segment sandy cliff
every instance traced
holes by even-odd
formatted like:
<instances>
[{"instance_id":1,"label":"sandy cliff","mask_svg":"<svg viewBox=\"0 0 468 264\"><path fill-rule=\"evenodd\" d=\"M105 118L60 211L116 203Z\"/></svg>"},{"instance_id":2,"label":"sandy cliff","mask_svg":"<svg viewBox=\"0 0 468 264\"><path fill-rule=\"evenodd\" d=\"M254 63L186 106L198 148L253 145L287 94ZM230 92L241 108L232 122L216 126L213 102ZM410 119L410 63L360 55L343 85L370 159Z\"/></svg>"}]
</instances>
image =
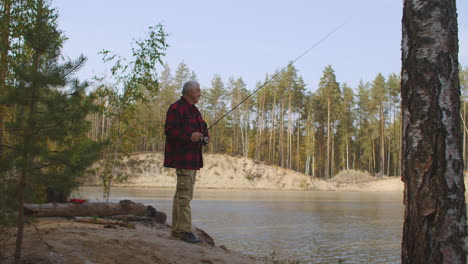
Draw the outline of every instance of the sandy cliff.
<instances>
[{"instance_id":1,"label":"sandy cliff","mask_svg":"<svg viewBox=\"0 0 468 264\"><path fill-rule=\"evenodd\" d=\"M228 155L218 154L204 154L204 166L197 175L197 179L196 188L237 189L263 189L286 190L360 191L403 191L403 185L399 177L379 179L373 178L371 180L356 182L326 181L310 177L301 173L275 166L270 166L254 160L242 157L233 157ZM163 153L143 153L136 154L125 160L126 166L119 168L119 172L127 176L128 180L123 183L117 183L113 186L146 187L175 187L176 181L174 169L170 169L162 167L163 159ZM94 172L85 185L99 185L99 172ZM100 165L96 163L95 167L98 168Z\"/></svg>"}]
</instances>

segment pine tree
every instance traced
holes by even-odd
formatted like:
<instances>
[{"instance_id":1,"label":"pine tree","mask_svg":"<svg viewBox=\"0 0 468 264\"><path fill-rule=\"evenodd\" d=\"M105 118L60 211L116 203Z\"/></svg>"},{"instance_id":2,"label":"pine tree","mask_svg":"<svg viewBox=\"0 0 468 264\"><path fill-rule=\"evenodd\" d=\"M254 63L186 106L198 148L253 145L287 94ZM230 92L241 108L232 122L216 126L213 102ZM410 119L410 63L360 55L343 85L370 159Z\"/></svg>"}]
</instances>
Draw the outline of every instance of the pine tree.
<instances>
[{"instance_id":1,"label":"pine tree","mask_svg":"<svg viewBox=\"0 0 468 264\"><path fill-rule=\"evenodd\" d=\"M327 136L326 137L326 150L325 155L326 159L324 171L324 176L327 178L331 178L333 173L333 151L332 147L333 143L333 135L337 124L342 96L339 84L336 80L336 77L334 71L331 66L327 66L324 70L319 85L317 92L317 99L315 102L318 112L322 112L322 118L315 119L318 121L323 119L324 116L327 124L326 129Z\"/></svg>"},{"instance_id":2,"label":"pine tree","mask_svg":"<svg viewBox=\"0 0 468 264\"><path fill-rule=\"evenodd\" d=\"M230 151L232 155L239 155L248 156L249 150L249 127L250 113L252 109L252 99L243 102L239 107L232 111L229 117L230 123ZM246 88L244 81L240 78L235 79L231 77L228 83L228 87L230 99L230 108L232 109L238 105L241 101L249 95L249 93Z\"/></svg>"},{"instance_id":3,"label":"pine tree","mask_svg":"<svg viewBox=\"0 0 468 264\"><path fill-rule=\"evenodd\" d=\"M254 159L259 160L266 160L267 154L266 156L265 150L268 150L268 148L261 148L261 146L265 146L267 143L266 139L265 128L267 125L265 121L267 118L267 111L265 107L268 95L268 91L267 87L265 87L258 91L255 95L255 101L257 105L253 107L255 107L257 113L256 120L254 125L255 133L254 143L255 141L254 155ZM257 83L257 89L263 84Z\"/></svg>"},{"instance_id":4,"label":"pine tree","mask_svg":"<svg viewBox=\"0 0 468 264\"><path fill-rule=\"evenodd\" d=\"M369 118L371 114L371 104L369 83L365 83L362 81L358 84L357 105L357 109L356 113L357 115L357 139L356 141L358 146L356 152L357 157L356 158L358 168L366 170L373 172L371 169L372 151L372 133L373 133Z\"/></svg>"},{"instance_id":5,"label":"pine tree","mask_svg":"<svg viewBox=\"0 0 468 264\"><path fill-rule=\"evenodd\" d=\"M143 118L147 121L145 127L147 131L147 141L151 142L150 145L152 146L151 150L162 150L164 147L164 129L165 115L169 107L174 101L178 99L178 95L180 94L180 90L173 85L174 80L170 68L168 64L164 64L161 74L158 80L160 89L155 99L148 105L148 109L144 106L140 107L150 112Z\"/></svg>"},{"instance_id":6,"label":"pine tree","mask_svg":"<svg viewBox=\"0 0 468 264\"><path fill-rule=\"evenodd\" d=\"M315 176L315 172L314 163L316 150L315 135L314 112L313 104L314 102L312 93L306 96L305 111L306 118L305 123L306 132L305 133L305 165L304 172L306 175L310 175Z\"/></svg>"},{"instance_id":7,"label":"pine tree","mask_svg":"<svg viewBox=\"0 0 468 264\"><path fill-rule=\"evenodd\" d=\"M201 97L206 97L206 107L208 111L209 115L205 116L206 120L209 125L215 122L224 114L226 113L226 92L223 81L219 75L215 75L211 83L212 87ZM226 147L223 143L224 127L226 123L226 119L222 119L210 132L210 144L208 145L211 151L215 153L224 152Z\"/></svg>"},{"instance_id":8,"label":"pine tree","mask_svg":"<svg viewBox=\"0 0 468 264\"><path fill-rule=\"evenodd\" d=\"M182 61L178 66L174 75L172 86L173 90L178 92L178 94L181 94L183 84L188 81L192 78L196 78L196 76L194 72L190 72L190 70L186 64Z\"/></svg>"},{"instance_id":9,"label":"pine tree","mask_svg":"<svg viewBox=\"0 0 468 264\"><path fill-rule=\"evenodd\" d=\"M340 112L339 132L341 141L339 142L340 147L341 159L340 166L346 170L350 170L350 156L352 149L352 140L354 132L353 125L355 117L354 112L354 97L353 90L345 84L343 84L343 99L342 108Z\"/></svg>"},{"instance_id":10,"label":"pine tree","mask_svg":"<svg viewBox=\"0 0 468 264\"><path fill-rule=\"evenodd\" d=\"M56 21L58 16L55 10L51 9L48 1L38 0L28 2L33 8L26 13L30 16L30 24L25 25L24 41L22 49L29 60L24 60L12 70L14 82L0 99L1 104L13 111L13 120L4 123L5 130L9 133L16 135L12 144L1 144L2 149L9 149L11 154L1 161L0 170L8 173L18 178L17 197L17 228L15 262L19 263L21 256L21 248L24 229L24 202L33 202L44 201L46 188L59 189L63 193L69 193L78 186L80 178L84 172L98 157L100 145L86 138L86 134L90 124L86 121L86 117L94 108L90 98L84 93L88 83L82 83L73 77L74 73L82 67L86 59L82 56L75 61L60 62L60 52L64 38L58 29Z\"/></svg>"},{"instance_id":11,"label":"pine tree","mask_svg":"<svg viewBox=\"0 0 468 264\"><path fill-rule=\"evenodd\" d=\"M385 110L385 106L387 99L387 92L386 83L384 77L379 73L372 83L371 92L371 96L372 108L377 112L376 116L378 116L378 127L377 131L379 131L379 144L380 149L379 154L379 164L380 164L377 175L382 176L385 172L385 113L384 115Z\"/></svg>"},{"instance_id":12,"label":"pine tree","mask_svg":"<svg viewBox=\"0 0 468 264\"><path fill-rule=\"evenodd\" d=\"M388 175L401 175L399 169L400 171L401 135L401 124L400 101L400 86L401 80L399 76L393 73L388 76L387 81L387 85L389 96L389 101L391 104L390 110L392 118L391 122L390 131L390 137L391 144L389 144L389 153L391 153L391 157L389 157L388 168Z\"/></svg>"}]
</instances>

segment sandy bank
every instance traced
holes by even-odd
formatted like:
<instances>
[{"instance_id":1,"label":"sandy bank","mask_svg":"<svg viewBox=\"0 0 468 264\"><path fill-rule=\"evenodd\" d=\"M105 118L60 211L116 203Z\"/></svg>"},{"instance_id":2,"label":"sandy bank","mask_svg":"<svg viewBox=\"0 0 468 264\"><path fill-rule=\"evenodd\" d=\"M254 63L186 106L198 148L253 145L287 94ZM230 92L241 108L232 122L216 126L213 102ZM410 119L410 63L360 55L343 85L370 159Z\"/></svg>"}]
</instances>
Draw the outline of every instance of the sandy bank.
<instances>
[{"instance_id":1,"label":"sandy bank","mask_svg":"<svg viewBox=\"0 0 468 264\"><path fill-rule=\"evenodd\" d=\"M22 256L31 263L104 264L110 263L135 264L143 263L172 264L198 264L202 263L211 264L219 263L234 264L256 264L267 263L261 260L232 251L222 246L211 246L205 243L192 245L170 237L170 228L166 225L157 224L152 226L143 224L136 224L135 230L120 227L116 229L104 227L96 224L78 223L66 218L39 218L36 224L38 231L30 225L25 231ZM14 238L12 238L4 249L7 256L12 256L14 249Z\"/></svg>"},{"instance_id":2,"label":"sandy bank","mask_svg":"<svg viewBox=\"0 0 468 264\"><path fill-rule=\"evenodd\" d=\"M211 189L256 189L279 190L305 190L328 191L403 191L403 184L400 177L374 178L368 181L353 182L327 181L311 177L301 173L275 166L270 166L264 163L241 157L233 157L228 155L218 154L204 154L204 160L205 166L201 169L197 175L197 179L196 188ZM118 168L118 173L122 173L128 177L127 181L123 183L117 183L113 186L130 187L153 187L174 188L176 181L174 170L162 167L163 153L140 153L132 156L125 161L125 166ZM85 185L91 186L100 184L99 175L99 171L93 171ZM97 168L101 165L97 164L94 166Z\"/></svg>"}]
</instances>

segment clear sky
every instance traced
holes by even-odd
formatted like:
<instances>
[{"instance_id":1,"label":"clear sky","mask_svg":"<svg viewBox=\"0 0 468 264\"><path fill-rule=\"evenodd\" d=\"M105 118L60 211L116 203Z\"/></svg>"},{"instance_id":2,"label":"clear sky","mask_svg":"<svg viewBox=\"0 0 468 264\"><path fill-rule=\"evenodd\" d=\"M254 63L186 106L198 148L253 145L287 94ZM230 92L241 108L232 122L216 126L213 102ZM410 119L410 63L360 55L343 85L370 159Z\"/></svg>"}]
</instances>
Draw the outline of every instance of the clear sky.
<instances>
[{"instance_id":1,"label":"clear sky","mask_svg":"<svg viewBox=\"0 0 468 264\"><path fill-rule=\"evenodd\" d=\"M59 10L59 26L68 38L63 51L65 55L75 59L80 53L88 57L88 62L78 76L82 79L88 79L95 75L102 75L109 66L105 66L97 53L104 48L128 58L132 39L142 39L150 26L162 23L169 34L167 55L163 59L174 71L182 60L197 74L202 87L210 87L214 75L218 73L226 84L229 77L242 77L251 91L259 80L263 82L265 75L280 69L312 46L335 28L345 23L343 27L313 49L294 64L310 90L315 91L325 66L332 65L339 83L346 83L354 89L360 81L370 82L381 72L385 77L392 73L400 73L401 59L400 44L403 0L242 0L207 0L189 1L167 0L163 1L147 0L53 0L52 5ZM460 64L468 67L468 0L457 0L459 30Z\"/></svg>"}]
</instances>

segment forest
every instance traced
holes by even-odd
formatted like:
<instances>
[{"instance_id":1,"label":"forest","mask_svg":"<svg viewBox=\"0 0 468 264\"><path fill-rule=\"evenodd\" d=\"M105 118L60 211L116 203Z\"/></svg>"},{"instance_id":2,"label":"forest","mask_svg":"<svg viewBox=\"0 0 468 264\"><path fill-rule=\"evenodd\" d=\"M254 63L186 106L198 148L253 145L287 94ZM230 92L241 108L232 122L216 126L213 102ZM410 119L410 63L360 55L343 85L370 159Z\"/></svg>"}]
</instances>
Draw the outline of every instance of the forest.
<instances>
[{"instance_id":1,"label":"forest","mask_svg":"<svg viewBox=\"0 0 468 264\"><path fill-rule=\"evenodd\" d=\"M0 235L4 234L3 226L11 226L17 221L17 244L15 259L19 263L25 218L24 209L25 202L43 202L48 200L47 193L55 189L67 194L78 187L86 170L98 160L104 161L99 173L108 196L113 182L126 180L114 170L128 156L138 152L161 152L164 147L164 127L166 112L170 104L180 97L182 84L189 80L197 80L196 69L191 69L182 61L176 69L171 69L163 58L169 50L168 41L170 37L162 23L149 27L146 35L132 43L131 57L125 58L102 47L101 56L102 62L110 66L110 72L89 80L79 80L75 75L87 61L84 55L70 59L62 56L62 48L67 36L58 27L58 13L47 0L31 0L21 1L3 0L1 5L0 36L0 134ZM291 65L281 70L264 74L254 87L247 87L241 76L233 76L226 80L215 74L210 84L202 84L202 99L197 105L209 126L276 74L275 78L218 123L210 129L210 144L204 149L208 153L223 153L235 156L243 156L272 165L290 169L318 178L330 179L340 171L350 169L367 171L376 177L401 176L402 148L402 127L401 80L399 72L386 76L379 74L372 80L363 80L355 87L351 87L334 72L333 65L325 67L317 87L312 87L303 80L307 74ZM463 157L466 166L467 128L465 122L467 118L468 67L458 67L461 94L460 109Z\"/></svg>"},{"instance_id":2,"label":"forest","mask_svg":"<svg viewBox=\"0 0 468 264\"><path fill-rule=\"evenodd\" d=\"M401 126L400 95L400 76L395 73L385 76L379 74L371 81L361 81L357 87L350 87L344 82L340 82L331 65L324 69L318 87L309 87L294 66L290 66L217 124L210 130L211 142L206 150L209 153L225 153L231 155L240 155L321 178L331 178L341 170L355 169L369 171L373 176L400 176ZM159 89L155 96L144 103L137 103L133 106L139 109L128 120L116 119L110 103L111 97L100 96L97 102L103 111L93 113L87 118L93 125L87 136L95 141L104 141L112 137L117 128L125 139L131 141L129 152L162 151L164 147L164 130L165 114L169 105L180 97L182 84L189 79L197 80L196 73L182 61L174 71L165 63L158 79ZM277 72L266 74L264 81L258 81L257 87L249 89L240 77L233 77L223 81L218 75L214 76L210 85L202 85L202 97L198 106L209 126L225 114ZM460 69L460 77L463 94L467 92L468 68ZM92 92L109 94L117 88L110 84L101 84ZM464 102L461 115L466 119L466 104ZM466 156L466 132L464 146Z\"/></svg>"}]
</instances>

